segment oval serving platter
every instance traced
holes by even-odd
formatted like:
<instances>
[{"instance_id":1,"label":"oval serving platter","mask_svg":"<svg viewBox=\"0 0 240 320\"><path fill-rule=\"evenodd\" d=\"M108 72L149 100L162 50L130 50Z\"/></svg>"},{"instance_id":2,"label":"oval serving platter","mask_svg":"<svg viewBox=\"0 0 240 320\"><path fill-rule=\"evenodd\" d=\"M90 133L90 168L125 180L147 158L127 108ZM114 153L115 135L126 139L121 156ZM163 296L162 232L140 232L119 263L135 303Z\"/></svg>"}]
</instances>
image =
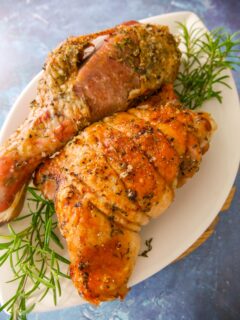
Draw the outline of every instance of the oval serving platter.
<instances>
[{"instance_id":1,"label":"oval serving platter","mask_svg":"<svg viewBox=\"0 0 240 320\"><path fill-rule=\"evenodd\" d=\"M240 113L238 95L234 81L229 71L228 83L232 89L221 87L224 102L220 105L215 99L204 104L202 110L210 112L217 123L218 128L213 137L210 149L204 158L199 171L188 183L176 192L175 201L165 213L141 230L142 244L146 239L153 238L153 248L148 258L139 257L134 271L129 283L131 287L164 268L172 262L196 241L216 217L228 194L234 181L238 168L240 156L240 148L236 148L240 139ZM35 98L37 83L41 76L41 71L28 85L18 98L10 112L2 128L0 135L0 143L7 139L12 132L21 124L28 113L30 102ZM71 281L61 278L62 295L58 300L58 305L54 306L50 292L45 299L36 305L35 311L40 312L64 308L85 303L77 293ZM178 33L176 21L185 23L189 26L196 22L200 27L205 27L198 16L190 12L177 12L145 19L140 21L168 25L172 33ZM5 302L15 293L17 283L6 284L6 281L12 279L13 275L10 266L6 264L1 268L0 277L0 300L1 304ZM4 225L0 230L1 235L7 229ZM65 248L65 255L67 258L67 252Z\"/></svg>"}]
</instances>

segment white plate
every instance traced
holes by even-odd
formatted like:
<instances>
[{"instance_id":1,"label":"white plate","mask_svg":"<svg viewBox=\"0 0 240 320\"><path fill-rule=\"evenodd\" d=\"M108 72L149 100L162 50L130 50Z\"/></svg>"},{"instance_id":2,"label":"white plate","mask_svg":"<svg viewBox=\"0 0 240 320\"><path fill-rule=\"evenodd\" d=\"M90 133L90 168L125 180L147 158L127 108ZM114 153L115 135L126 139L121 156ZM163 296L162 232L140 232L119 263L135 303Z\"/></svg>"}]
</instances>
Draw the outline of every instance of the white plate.
<instances>
[{"instance_id":1,"label":"white plate","mask_svg":"<svg viewBox=\"0 0 240 320\"><path fill-rule=\"evenodd\" d=\"M210 224L218 213L227 196L234 181L239 164L240 154L239 142L240 138L240 111L237 91L232 77L229 71L230 78L228 82L232 89L221 87L223 94L223 103L219 104L215 99L204 105L203 110L209 111L218 124L218 129L213 138L210 149L204 158L199 171L184 187L177 191L175 200L171 207L160 217L144 227L141 233L143 240L153 237L153 248L148 258L138 258L136 267L129 283L131 285L137 284L165 267L173 261L197 240ZM4 141L19 125L24 119L28 113L29 102L34 98L40 73L32 80L16 101L1 131L0 142ZM44 311L77 305L84 302L75 291L71 281L62 280L63 294L56 308L53 304L51 296L47 296L42 302L37 304L35 311ZM192 12L178 12L154 17L143 20L143 22L165 24L170 27L171 32L177 33L175 21L186 22L188 27L200 19ZM16 288L14 284L5 284L6 280L11 279L12 275L10 267L6 265L0 272L0 299L3 304L13 293ZM4 231L2 226L0 233ZM198 24L203 26L202 22Z\"/></svg>"}]
</instances>

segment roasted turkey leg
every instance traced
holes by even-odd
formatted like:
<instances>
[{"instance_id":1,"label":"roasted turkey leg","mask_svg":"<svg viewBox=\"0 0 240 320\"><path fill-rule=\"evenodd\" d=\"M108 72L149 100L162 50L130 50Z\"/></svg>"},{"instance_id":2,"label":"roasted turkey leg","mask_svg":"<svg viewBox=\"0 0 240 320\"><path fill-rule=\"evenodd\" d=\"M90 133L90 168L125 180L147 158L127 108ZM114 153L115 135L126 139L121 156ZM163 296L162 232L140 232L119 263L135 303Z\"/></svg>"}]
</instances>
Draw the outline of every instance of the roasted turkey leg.
<instances>
[{"instance_id":1,"label":"roasted turkey leg","mask_svg":"<svg viewBox=\"0 0 240 320\"><path fill-rule=\"evenodd\" d=\"M173 98L174 94L168 85L167 90L143 103L137 108L131 109L127 112L121 112L94 124L84 130L63 148L59 155L43 163L36 172L35 183L47 198L54 200L57 215L60 229L67 242L71 262L70 269L72 279L77 289L87 301L97 304L102 301L111 300L119 297L123 298L127 292L127 283L133 269L139 250L139 231L142 225L146 224L152 217L156 217L160 214L172 203L176 187L181 185L198 170L203 155L207 150L215 124L208 113L195 113L189 110L181 109L179 103L175 100L168 100Z\"/></svg>"},{"instance_id":2,"label":"roasted turkey leg","mask_svg":"<svg viewBox=\"0 0 240 320\"><path fill-rule=\"evenodd\" d=\"M176 41L165 26L141 24L133 24L129 25L122 25L110 30L92 35L69 38L51 53L45 65L42 78L39 83L36 99L32 102L30 114L24 123L9 139L0 149L0 223L12 219L11 211L5 211L12 203L16 194L28 180L40 161L47 156L51 155L62 147L79 131L94 121L118 111L122 111L133 105L137 99L152 93L165 83L174 81L179 68L180 55ZM96 49L93 40L101 35L107 35L100 48Z\"/></svg>"}]
</instances>

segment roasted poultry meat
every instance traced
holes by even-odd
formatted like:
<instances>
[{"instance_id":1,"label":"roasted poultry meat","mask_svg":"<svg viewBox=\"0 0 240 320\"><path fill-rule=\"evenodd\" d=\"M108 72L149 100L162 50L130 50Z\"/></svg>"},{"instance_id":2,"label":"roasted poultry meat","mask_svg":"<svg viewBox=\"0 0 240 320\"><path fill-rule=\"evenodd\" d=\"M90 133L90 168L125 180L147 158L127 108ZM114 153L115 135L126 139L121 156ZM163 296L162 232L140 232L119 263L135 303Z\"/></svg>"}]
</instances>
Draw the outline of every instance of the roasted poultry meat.
<instances>
[{"instance_id":1,"label":"roasted poultry meat","mask_svg":"<svg viewBox=\"0 0 240 320\"><path fill-rule=\"evenodd\" d=\"M164 83L173 82L177 76L180 60L180 52L174 39L166 26L132 23L128 25L120 25L113 29L90 35L69 38L50 54L45 65L41 80L39 82L36 99L31 103L31 112L23 124L0 149L0 222L7 221L14 217L11 211L6 211L11 205L16 194L30 178L33 172L43 158L51 155L62 147L79 131L91 123L117 111L122 111L135 104L138 99L153 93ZM99 36L106 36L100 44Z\"/></svg>"},{"instance_id":2,"label":"roasted poultry meat","mask_svg":"<svg viewBox=\"0 0 240 320\"><path fill-rule=\"evenodd\" d=\"M102 301L111 300L118 297L123 298L128 291L127 284L139 252L140 241L139 232L142 226L147 224L151 218L156 217L166 210L173 200L176 187L180 186L198 170L203 155L209 147L209 141L214 128L214 123L209 114L201 112L195 113L189 110L182 109L179 103L175 98L171 85L168 85L157 95L141 103L137 108L133 108L126 112L121 112L89 126L65 146L57 156L42 163L36 172L34 182L47 198L54 201L60 229L67 242L71 262L70 269L71 277L77 289L87 301L97 304Z\"/></svg>"}]
</instances>

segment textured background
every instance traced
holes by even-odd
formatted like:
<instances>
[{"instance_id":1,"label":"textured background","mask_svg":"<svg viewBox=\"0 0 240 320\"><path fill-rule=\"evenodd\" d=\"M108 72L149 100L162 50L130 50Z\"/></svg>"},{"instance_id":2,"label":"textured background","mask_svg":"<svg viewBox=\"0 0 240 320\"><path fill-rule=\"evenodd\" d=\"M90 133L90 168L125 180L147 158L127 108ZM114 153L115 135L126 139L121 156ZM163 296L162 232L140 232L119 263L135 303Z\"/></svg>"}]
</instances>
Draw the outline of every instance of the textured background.
<instances>
[{"instance_id":1,"label":"textured background","mask_svg":"<svg viewBox=\"0 0 240 320\"><path fill-rule=\"evenodd\" d=\"M39 72L48 52L62 40L71 35L91 32L108 27L130 19L139 19L168 12L186 10L193 11L198 14L209 28L223 26L232 32L240 29L240 0L230 0L226 1L216 0L153 0L131 1L121 0L81 1L33 0L0 0L0 127L10 108L18 95L35 74ZM133 288L124 302L106 303L97 309L88 305L73 308L58 312L31 315L30 319L52 320L56 319L99 320L178 320L182 319L191 320L223 320L240 319L240 254L239 250L240 238L240 216L239 212L240 204L240 174L237 179L237 191L231 209L226 213L222 214L215 233L204 245L191 255L183 260L172 265ZM240 92L240 73L235 73L235 78ZM9 318L2 313L0 320Z\"/></svg>"}]
</instances>

